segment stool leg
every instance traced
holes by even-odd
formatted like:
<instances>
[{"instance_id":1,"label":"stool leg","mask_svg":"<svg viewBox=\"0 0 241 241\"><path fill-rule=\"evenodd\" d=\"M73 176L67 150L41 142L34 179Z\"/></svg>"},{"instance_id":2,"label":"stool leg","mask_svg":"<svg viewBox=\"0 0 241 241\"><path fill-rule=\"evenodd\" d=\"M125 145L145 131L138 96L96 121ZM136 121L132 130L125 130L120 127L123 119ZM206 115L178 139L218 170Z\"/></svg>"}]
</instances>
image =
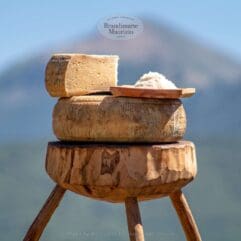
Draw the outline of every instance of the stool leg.
<instances>
[{"instance_id":1,"label":"stool leg","mask_svg":"<svg viewBox=\"0 0 241 241\"><path fill-rule=\"evenodd\" d=\"M44 205L33 222L23 240L24 241L37 241L39 240L42 233L50 219L52 215L58 206L66 190L61 187L57 184L49 196Z\"/></svg>"},{"instance_id":2,"label":"stool leg","mask_svg":"<svg viewBox=\"0 0 241 241\"><path fill-rule=\"evenodd\" d=\"M144 233L139 209L138 202L136 197L127 197L125 201L125 205L127 218L128 226L130 241L144 241Z\"/></svg>"},{"instance_id":3,"label":"stool leg","mask_svg":"<svg viewBox=\"0 0 241 241\"><path fill-rule=\"evenodd\" d=\"M172 203L178 215L187 239L189 241L201 241L201 237L194 219L192 215L192 213L187 201L184 195L181 190L179 190L177 191L172 193L170 196Z\"/></svg>"}]
</instances>

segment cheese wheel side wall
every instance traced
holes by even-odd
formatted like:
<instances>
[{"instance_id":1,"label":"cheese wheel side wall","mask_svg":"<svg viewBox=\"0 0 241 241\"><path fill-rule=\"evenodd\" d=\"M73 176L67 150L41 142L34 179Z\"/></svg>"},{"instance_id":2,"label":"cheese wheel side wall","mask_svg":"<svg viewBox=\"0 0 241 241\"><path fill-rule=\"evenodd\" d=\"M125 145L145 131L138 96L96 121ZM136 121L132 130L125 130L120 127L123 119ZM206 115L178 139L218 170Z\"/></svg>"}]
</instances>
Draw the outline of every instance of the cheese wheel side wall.
<instances>
[{"instance_id":1,"label":"cheese wheel side wall","mask_svg":"<svg viewBox=\"0 0 241 241\"><path fill-rule=\"evenodd\" d=\"M61 140L72 141L85 141L108 142L172 142L182 139L186 129L186 115L181 100L177 99L172 100L166 99L151 99L131 98L107 96L78 96L69 98L61 98L54 107L53 116L53 131L57 138Z\"/></svg>"}]
</instances>

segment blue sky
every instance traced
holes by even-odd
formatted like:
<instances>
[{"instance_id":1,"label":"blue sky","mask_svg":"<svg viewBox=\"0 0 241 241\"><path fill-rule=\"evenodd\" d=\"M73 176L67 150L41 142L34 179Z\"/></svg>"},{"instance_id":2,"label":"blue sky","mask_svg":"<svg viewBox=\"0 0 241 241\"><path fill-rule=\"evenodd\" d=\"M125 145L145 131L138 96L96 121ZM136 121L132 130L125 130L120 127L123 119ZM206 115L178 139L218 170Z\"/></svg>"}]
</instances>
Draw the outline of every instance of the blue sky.
<instances>
[{"instance_id":1,"label":"blue sky","mask_svg":"<svg viewBox=\"0 0 241 241\"><path fill-rule=\"evenodd\" d=\"M158 20L164 20L184 31L200 40L210 44L232 55L241 61L241 1L235 0L224 1L220 0L184 1L177 0L163 1L152 0L144 1L129 1L125 0L119 1L99 1L95 0L81 1L43 0L39 1L13 0L1 0L0 5L0 49L1 53L0 64L0 71L4 69L8 64L24 56L28 56L32 53L58 43L86 34L95 28L97 23L101 18L115 15L142 16L153 17Z\"/></svg>"}]
</instances>

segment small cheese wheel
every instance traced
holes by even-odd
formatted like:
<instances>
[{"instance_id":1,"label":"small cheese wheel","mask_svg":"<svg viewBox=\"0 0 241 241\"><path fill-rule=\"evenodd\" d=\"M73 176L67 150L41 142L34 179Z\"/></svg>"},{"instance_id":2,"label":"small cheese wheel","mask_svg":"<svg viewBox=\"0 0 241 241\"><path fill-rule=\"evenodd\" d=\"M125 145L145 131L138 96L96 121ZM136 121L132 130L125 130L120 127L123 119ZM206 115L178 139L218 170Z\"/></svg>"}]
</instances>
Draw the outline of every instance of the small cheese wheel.
<instances>
[{"instance_id":1,"label":"small cheese wheel","mask_svg":"<svg viewBox=\"0 0 241 241\"><path fill-rule=\"evenodd\" d=\"M133 98L106 96L99 96L93 95L91 96L79 96L68 98L61 98L54 107L53 116L53 127L54 133L58 139L72 141L85 141L108 142L171 142L179 140L183 137L186 127L186 115L181 100L177 99L151 99Z\"/></svg>"},{"instance_id":2,"label":"small cheese wheel","mask_svg":"<svg viewBox=\"0 0 241 241\"><path fill-rule=\"evenodd\" d=\"M84 94L88 93L94 90L99 90L108 91L110 86L117 86L117 73L118 61L119 57L112 55L96 55L74 54L54 54L50 60L47 65L45 75L45 82L46 88L50 95L54 97L67 97Z\"/></svg>"}]
</instances>

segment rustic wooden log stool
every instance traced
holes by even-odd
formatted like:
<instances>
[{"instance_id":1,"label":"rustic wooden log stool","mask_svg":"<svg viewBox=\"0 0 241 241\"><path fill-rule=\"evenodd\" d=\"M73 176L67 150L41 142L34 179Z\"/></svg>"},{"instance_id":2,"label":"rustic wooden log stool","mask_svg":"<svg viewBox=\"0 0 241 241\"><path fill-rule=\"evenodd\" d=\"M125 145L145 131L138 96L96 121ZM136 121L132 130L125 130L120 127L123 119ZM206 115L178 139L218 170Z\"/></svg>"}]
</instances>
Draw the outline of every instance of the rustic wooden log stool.
<instances>
[{"instance_id":1,"label":"rustic wooden log stool","mask_svg":"<svg viewBox=\"0 0 241 241\"><path fill-rule=\"evenodd\" d=\"M93 143L69 142L50 142L48 145L46 161L46 170L49 175L57 184L26 234L24 241L28 240L35 241L39 239L44 229L61 200L66 190L72 191L78 194L99 200L117 203L124 202L125 204L129 233L130 241L144 241L144 233L139 209L138 205L138 201L149 200L169 196L178 215L188 241L200 241L201 238L190 209L181 188L193 180L197 172L195 148L194 143L187 141L179 141L179 142L168 144L123 144Z\"/></svg>"},{"instance_id":2,"label":"rustic wooden log stool","mask_svg":"<svg viewBox=\"0 0 241 241\"><path fill-rule=\"evenodd\" d=\"M78 194L99 200L117 203L125 202L130 241L144 241L144 235L139 208L138 201L142 201L169 196L179 217L188 241L200 241L201 238L184 195L180 189L194 179L197 172L195 149L193 143L186 141L180 141L185 133L186 127L186 114L180 98L189 97L195 93L195 89L191 88L164 89L136 88L132 86L117 86L117 68L118 56L89 55L81 54L55 54L50 60L46 68L45 84L50 96L59 97L53 111L53 132L60 142L50 142L48 145L46 161L46 170L49 175L57 184L25 236L24 240L37 241L67 189Z\"/></svg>"}]
</instances>

